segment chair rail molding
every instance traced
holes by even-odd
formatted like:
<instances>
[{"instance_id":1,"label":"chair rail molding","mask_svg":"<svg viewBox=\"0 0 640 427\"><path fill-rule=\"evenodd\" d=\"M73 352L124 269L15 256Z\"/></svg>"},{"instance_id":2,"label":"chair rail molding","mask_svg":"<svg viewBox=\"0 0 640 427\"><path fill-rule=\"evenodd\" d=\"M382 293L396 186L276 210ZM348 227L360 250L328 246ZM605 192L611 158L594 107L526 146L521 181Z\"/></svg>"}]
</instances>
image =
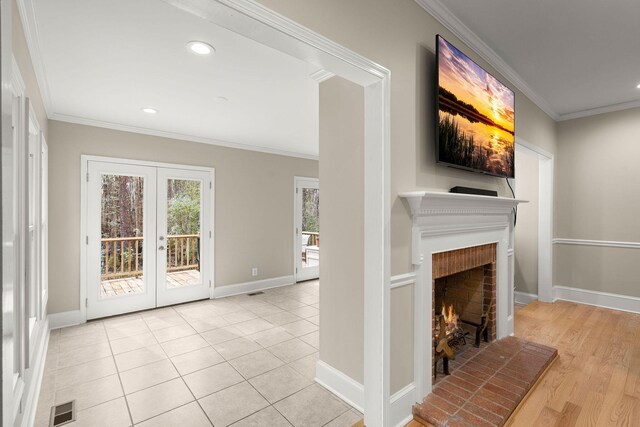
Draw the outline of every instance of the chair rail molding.
<instances>
[{"instance_id":1,"label":"chair rail molding","mask_svg":"<svg viewBox=\"0 0 640 427\"><path fill-rule=\"evenodd\" d=\"M554 238L552 242L557 245L566 245L587 246L608 247L615 248L619 248L640 249L640 242L616 241L598 240L578 239L558 238Z\"/></svg>"}]
</instances>

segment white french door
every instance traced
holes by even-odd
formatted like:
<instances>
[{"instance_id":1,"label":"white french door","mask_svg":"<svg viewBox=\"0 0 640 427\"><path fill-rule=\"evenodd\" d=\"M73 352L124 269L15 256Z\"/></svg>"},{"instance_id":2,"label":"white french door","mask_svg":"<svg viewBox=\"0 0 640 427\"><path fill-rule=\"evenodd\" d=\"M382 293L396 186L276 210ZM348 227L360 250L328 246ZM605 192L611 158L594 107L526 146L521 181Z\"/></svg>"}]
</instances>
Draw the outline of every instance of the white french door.
<instances>
[{"instance_id":1,"label":"white french door","mask_svg":"<svg viewBox=\"0 0 640 427\"><path fill-rule=\"evenodd\" d=\"M212 263L211 245L212 231L211 210L213 170L160 167L147 164L137 164L114 161L87 160L86 208L86 301L87 319L97 318L185 302L209 297Z\"/></svg>"},{"instance_id":2,"label":"white french door","mask_svg":"<svg viewBox=\"0 0 640 427\"><path fill-rule=\"evenodd\" d=\"M295 234L294 254L295 258L295 278L297 282L319 278L320 252L319 205L319 180L316 178L311 178L295 177Z\"/></svg>"}]
</instances>

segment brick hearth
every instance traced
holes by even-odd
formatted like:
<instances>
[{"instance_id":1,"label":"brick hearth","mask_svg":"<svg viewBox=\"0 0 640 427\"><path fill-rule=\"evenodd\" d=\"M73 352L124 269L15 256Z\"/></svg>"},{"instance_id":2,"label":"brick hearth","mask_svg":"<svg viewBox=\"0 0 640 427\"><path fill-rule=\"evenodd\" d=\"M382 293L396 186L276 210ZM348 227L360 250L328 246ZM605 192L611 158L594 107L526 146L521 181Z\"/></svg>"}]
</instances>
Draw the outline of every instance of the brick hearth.
<instances>
[{"instance_id":1,"label":"brick hearth","mask_svg":"<svg viewBox=\"0 0 640 427\"><path fill-rule=\"evenodd\" d=\"M413 410L414 418L420 423L437 427L481 427L502 426L543 372L557 358L557 350L549 347L513 337L506 337L482 347L476 350L448 376L434 386L433 391L421 403L414 406Z\"/></svg>"}]
</instances>

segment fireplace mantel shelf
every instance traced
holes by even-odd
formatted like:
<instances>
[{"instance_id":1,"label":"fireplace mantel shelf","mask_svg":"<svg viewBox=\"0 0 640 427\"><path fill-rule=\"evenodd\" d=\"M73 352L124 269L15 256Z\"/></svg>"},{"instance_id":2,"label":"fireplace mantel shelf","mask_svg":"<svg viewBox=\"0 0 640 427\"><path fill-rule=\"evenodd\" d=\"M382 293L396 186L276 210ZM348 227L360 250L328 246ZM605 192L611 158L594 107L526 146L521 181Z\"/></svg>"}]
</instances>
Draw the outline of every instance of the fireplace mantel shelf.
<instances>
[{"instance_id":1,"label":"fireplace mantel shelf","mask_svg":"<svg viewBox=\"0 0 640 427\"><path fill-rule=\"evenodd\" d=\"M459 213L487 213L496 211L507 212L521 203L529 203L525 200L509 198L444 192L432 191L412 191L410 192L403 192L398 195L407 200L413 216Z\"/></svg>"}]
</instances>

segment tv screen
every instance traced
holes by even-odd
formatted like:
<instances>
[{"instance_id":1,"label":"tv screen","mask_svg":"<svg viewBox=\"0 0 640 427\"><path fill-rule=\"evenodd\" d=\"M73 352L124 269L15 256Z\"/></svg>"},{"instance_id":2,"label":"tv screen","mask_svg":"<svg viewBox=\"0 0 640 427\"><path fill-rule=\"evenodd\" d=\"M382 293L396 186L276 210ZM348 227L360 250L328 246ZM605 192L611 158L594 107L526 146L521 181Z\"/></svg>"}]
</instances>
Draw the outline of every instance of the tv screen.
<instances>
[{"instance_id":1,"label":"tv screen","mask_svg":"<svg viewBox=\"0 0 640 427\"><path fill-rule=\"evenodd\" d=\"M451 166L502 177L514 178L514 154L515 142L514 131L515 113L515 96L513 92L438 34L436 40L437 75L436 110L437 117L436 144L437 161Z\"/></svg>"}]
</instances>

